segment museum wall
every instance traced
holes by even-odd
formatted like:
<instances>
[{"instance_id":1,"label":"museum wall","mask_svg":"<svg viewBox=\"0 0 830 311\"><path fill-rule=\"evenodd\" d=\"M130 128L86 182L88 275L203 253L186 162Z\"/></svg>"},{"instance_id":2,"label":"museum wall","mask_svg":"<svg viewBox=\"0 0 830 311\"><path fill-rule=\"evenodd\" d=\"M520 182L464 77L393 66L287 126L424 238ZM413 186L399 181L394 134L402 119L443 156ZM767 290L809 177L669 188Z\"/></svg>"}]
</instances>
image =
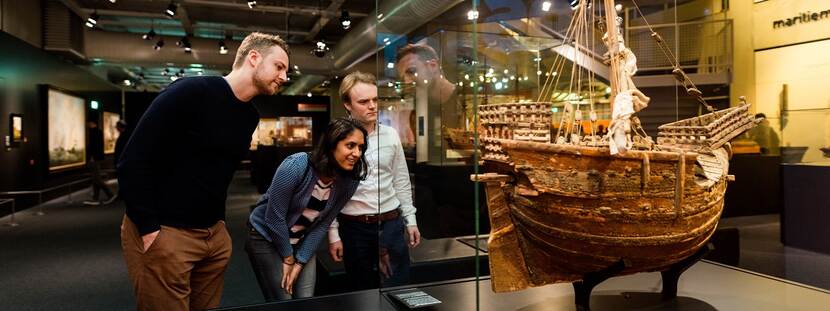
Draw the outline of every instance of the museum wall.
<instances>
[{"instance_id":1,"label":"museum wall","mask_svg":"<svg viewBox=\"0 0 830 311\"><path fill-rule=\"evenodd\" d=\"M80 168L49 174L46 146L47 140L45 131L46 125L44 105L39 94L39 85L49 85L75 93L84 97L88 94L95 94L104 100L104 109L110 109L114 104L116 108L121 103L114 103L115 95L120 94L119 88L104 80L74 65L31 45L24 41L5 32L0 32L0 130L4 139L9 133L9 114L14 113L23 114L23 134L26 140L17 147L0 150L0 191L39 189L77 178L84 170ZM26 203L21 201L17 206L22 206ZM4 5L8 7L8 0Z\"/></svg>"},{"instance_id":2,"label":"museum wall","mask_svg":"<svg viewBox=\"0 0 830 311\"><path fill-rule=\"evenodd\" d=\"M39 0L30 0L26 1L14 0L0 0L0 25L2 25L2 31L12 35L36 47L42 47L42 2Z\"/></svg>"},{"instance_id":3,"label":"museum wall","mask_svg":"<svg viewBox=\"0 0 830 311\"><path fill-rule=\"evenodd\" d=\"M830 62L825 54L830 45L830 2L814 0L807 1L771 0L754 5L754 61L757 104L756 111L764 113L780 137L781 145L785 147L807 147L802 160L807 163L825 160L819 148L830 146L830 96L826 86L826 80L830 73Z\"/></svg>"}]
</instances>

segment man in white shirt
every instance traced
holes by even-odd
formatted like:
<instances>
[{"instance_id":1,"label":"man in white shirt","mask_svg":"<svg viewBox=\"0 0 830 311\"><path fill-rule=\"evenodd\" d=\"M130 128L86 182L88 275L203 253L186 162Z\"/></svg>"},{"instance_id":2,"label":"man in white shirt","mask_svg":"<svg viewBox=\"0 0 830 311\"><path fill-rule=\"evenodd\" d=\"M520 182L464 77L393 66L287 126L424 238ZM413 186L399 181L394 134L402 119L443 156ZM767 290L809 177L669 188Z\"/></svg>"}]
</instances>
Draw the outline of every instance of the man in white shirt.
<instances>
[{"instance_id":1,"label":"man in white shirt","mask_svg":"<svg viewBox=\"0 0 830 311\"><path fill-rule=\"evenodd\" d=\"M367 179L361 182L357 190L329 230L330 254L335 261L343 261L349 279L355 290L408 284L409 278L409 247L415 248L420 242L420 233L417 226L408 171L401 143L397 132L392 128L377 123L378 103L376 80L371 73L353 72L343 79L340 89L340 96L350 116L363 124L369 134L367 138L368 148L365 153L369 166Z\"/></svg>"}]
</instances>

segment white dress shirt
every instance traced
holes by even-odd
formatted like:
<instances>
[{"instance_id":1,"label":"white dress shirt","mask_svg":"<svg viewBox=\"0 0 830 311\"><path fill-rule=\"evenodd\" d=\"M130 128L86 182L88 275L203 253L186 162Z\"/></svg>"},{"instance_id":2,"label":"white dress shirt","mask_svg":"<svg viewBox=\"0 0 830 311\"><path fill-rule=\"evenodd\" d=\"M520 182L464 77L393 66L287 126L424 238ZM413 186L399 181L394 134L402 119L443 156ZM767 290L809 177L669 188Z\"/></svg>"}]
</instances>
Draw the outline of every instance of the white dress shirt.
<instances>
[{"instance_id":1,"label":"white dress shirt","mask_svg":"<svg viewBox=\"0 0 830 311\"><path fill-rule=\"evenodd\" d=\"M371 133L367 139L368 147L365 154L368 165L368 172L366 180L362 181L350 201L346 204L341 213L354 216L372 214L376 214L388 212L400 207L405 223L409 226L416 226L416 209L413 204L412 193L408 170L402 146L398 134L395 129L378 123L376 130ZM329 242L333 243L340 240L338 229L339 225L336 219L330 227L329 236Z\"/></svg>"}]
</instances>

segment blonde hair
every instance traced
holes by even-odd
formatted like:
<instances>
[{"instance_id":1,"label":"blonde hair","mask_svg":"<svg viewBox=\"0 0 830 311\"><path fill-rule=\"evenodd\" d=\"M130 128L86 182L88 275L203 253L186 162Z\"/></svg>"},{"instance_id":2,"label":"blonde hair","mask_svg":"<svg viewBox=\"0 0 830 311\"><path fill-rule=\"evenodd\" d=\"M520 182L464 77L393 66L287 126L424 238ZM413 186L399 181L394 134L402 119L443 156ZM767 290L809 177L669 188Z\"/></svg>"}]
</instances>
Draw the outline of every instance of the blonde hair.
<instances>
[{"instance_id":1,"label":"blonde hair","mask_svg":"<svg viewBox=\"0 0 830 311\"><path fill-rule=\"evenodd\" d=\"M233 68L236 69L243 65L245 59L252 50L254 50L261 54L265 55L271 47L278 46L288 54L288 46L284 40L277 35L273 35L259 32L252 32L243 40L239 47L233 64Z\"/></svg>"},{"instance_id":2,"label":"blonde hair","mask_svg":"<svg viewBox=\"0 0 830 311\"><path fill-rule=\"evenodd\" d=\"M341 99L343 103L351 103L349 93L353 87L359 83L364 83L372 85L376 85L376 79L374 75L370 73L366 73L358 71L354 71L343 78L340 87L339 91Z\"/></svg>"}]
</instances>

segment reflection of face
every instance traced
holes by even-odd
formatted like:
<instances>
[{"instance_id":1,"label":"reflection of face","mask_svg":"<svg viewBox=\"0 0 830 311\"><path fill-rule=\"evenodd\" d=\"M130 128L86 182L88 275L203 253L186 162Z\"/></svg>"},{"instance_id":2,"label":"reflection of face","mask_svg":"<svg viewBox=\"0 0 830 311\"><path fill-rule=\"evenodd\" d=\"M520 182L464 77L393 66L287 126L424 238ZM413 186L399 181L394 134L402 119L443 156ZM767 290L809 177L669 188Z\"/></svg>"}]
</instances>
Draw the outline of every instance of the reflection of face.
<instances>
[{"instance_id":1,"label":"reflection of face","mask_svg":"<svg viewBox=\"0 0 830 311\"><path fill-rule=\"evenodd\" d=\"M334 156L340 168L346 171L350 171L353 170L355 164L359 161L362 154L362 150L365 145L365 138L363 134L360 130L355 129L344 139L338 142L334 152Z\"/></svg>"},{"instance_id":2,"label":"reflection of face","mask_svg":"<svg viewBox=\"0 0 830 311\"><path fill-rule=\"evenodd\" d=\"M426 80L430 83L433 81L436 70L437 64L435 60L431 60L425 61L421 60L419 56L415 54L407 54L397 62L396 69L399 77L405 85L413 82L422 83Z\"/></svg>"},{"instance_id":3,"label":"reflection of face","mask_svg":"<svg viewBox=\"0 0 830 311\"><path fill-rule=\"evenodd\" d=\"M287 53L281 48L277 46L273 46L265 53L259 54L258 63L256 63L253 81L257 89L260 94L273 95L279 90L280 85L286 81L286 77L289 61ZM255 54L255 51L250 52Z\"/></svg>"},{"instance_id":4,"label":"reflection of face","mask_svg":"<svg viewBox=\"0 0 830 311\"><path fill-rule=\"evenodd\" d=\"M377 87L376 85L366 83L358 82L349 90L350 103L345 103L345 106L351 116L355 119L364 124L372 124L376 122L377 118L377 106L378 102Z\"/></svg>"}]
</instances>

